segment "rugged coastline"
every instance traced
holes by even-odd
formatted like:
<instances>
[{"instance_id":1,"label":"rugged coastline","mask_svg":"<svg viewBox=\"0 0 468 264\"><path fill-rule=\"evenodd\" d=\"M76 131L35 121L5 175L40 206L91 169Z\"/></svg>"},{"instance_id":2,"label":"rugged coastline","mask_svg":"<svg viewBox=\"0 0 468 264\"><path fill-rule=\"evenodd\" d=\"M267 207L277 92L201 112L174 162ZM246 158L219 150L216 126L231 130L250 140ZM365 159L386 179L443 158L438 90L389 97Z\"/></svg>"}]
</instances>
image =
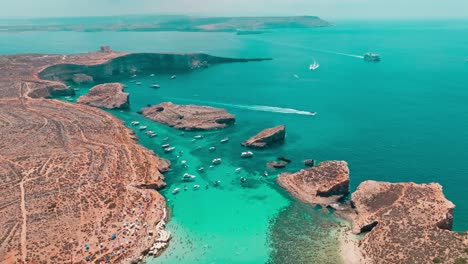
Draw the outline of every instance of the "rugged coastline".
<instances>
[{"instance_id":1,"label":"rugged coastline","mask_svg":"<svg viewBox=\"0 0 468 264\"><path fill-rule=\"evenodd\" d=\"M350 201L343 203L338 199L324 203L320 194L313 190L322 185L330 185L330 181L341 190L349 188L349 177L345 183L336 169L325 178L317 177L317 171L323 171L322 167L331 162L324 162L315 167L293 174L283 174L278 177L277 182L294 196L303 201L312 205L318 204L334 208L336 215L350 222L352 228L342 230L340 235L341 251L344 263L362 263L366 264L383 263L451 263L468 257L468 233L460 233L452 231L454 205L446 199L439 184L392 183L371 181L361 183L351 197ZM353 234L360 234L365 235L359 241Z\"/></svg>"},{"instance_id":2,"label":"rugged coastline","mask_svg":"<svg viewBox=\"0 0 468 264\"><path fill-rule=\"evenodd\" d=\"M35 262L59 262L108 261L120 263L138 260L145 251L156 255L165 247L170 236L163 229L166 219L164 198L156 191L165 186L163 172L168 170L169 163L136 143L134 134L117 118L97 108L47 99L54 95L70 95L75 93L65 82L100 82L141 73L162 71L185 72L207 67L216 63L247 62L251 59L229 59L200 54L131 54L107 51L73 55L47 55L35 54L0 56L3 69L0 73L0 151L2 188L1 225L5 227L1 232L0 254L2 263Z\"/></svg>"}]
</instances>

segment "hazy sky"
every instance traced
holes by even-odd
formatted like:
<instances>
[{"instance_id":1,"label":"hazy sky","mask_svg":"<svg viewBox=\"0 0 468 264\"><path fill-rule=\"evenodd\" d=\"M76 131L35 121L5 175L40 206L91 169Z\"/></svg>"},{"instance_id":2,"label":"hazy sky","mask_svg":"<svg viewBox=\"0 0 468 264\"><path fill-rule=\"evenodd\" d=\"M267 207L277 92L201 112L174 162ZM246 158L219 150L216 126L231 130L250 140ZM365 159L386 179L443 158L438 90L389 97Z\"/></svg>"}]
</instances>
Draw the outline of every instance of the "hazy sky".
<instances>
[{"instance_id":1,"label":"hazy sky","mask_svg":"<svg viewBox=\"0 0 468 264\"><path fill-rule=\"evenodd\" d=\"M353 18L442 18L468 18L468 0L0 0L0 17L46 17L69 16L105 16L109 15L166 13L177 14L212 15L317 15L326 19Z\"/></svg>"}]
</instances>

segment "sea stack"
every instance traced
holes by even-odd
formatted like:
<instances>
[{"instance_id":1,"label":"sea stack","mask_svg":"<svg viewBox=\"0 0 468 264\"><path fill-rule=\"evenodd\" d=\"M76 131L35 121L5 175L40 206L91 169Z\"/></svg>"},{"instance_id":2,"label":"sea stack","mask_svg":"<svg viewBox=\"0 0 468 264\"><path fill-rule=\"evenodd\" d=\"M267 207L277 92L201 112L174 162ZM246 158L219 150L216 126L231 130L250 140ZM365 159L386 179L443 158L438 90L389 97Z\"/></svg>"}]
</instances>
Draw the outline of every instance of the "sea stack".
<instances>
[{"instance_id":1,"label":"sea stack","mask_svg":"<svg viewBox=\"0 0 468 264\"><path fill-rule=\"evenodd\" d=\"M77 101L77 103L84 104L91 106L102 108L111 109L129 109L129 94L123 92L123 85L119 83L109 83L95 86L85 95L81 96Z\"/></svg>"},{"instance_id":2,"label":"sea stack","mask_svg":"<svg viewBox=\"0 0 468 264\"><path fill-rule=\"evenodd\" d=\"M277 182L290 193L301 201L314 205L320 204L326 206L336 202L349 193L349 171L347 163L344 161L327 161L319 164L315 167L302 170L296 173L283 173L277 178Z\"/></svg>"},{"instance_id":3,"label":"sea stack","mask_svg":"<svg viewBox=\"0 0 468 264\"><path fill-rule=\"evenodd\" d=\"M192 131L201 130L211 130L224 128L235 123L235 116L229 113L224 109L205 106L191 105L177 105L170 102L166 102L150 107L144 108L140 111L144 116L154 121L182 130Z\"/></svg>"},{"instance_id":4,"label":"sea stack","mask_svg":"<svg viewBox=\"0 0 468 264\"><path fill-rule=\"evenodd\" d=\"M242 143L240 143L244 146L254 148L265 148L274 145L274 144L283 143L285 139L286 131L285 125L282 125L264 130L247 140Z\"/></svg>"}]
</instances>

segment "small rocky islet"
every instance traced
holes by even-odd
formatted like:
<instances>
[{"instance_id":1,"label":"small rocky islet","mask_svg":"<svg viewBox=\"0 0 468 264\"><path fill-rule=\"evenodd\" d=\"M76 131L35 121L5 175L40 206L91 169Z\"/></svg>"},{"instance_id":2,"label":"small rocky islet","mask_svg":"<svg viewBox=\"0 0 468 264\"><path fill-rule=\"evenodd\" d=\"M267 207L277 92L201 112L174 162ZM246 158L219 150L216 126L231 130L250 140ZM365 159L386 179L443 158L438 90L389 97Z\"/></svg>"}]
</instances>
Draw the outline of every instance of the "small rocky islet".
<instances>
[{"instance_id":1,"label":"small rocky islet","mask_svg":"<svg viewBox=\"0 0 468 264\"><path fill-rule=\"evenodd\" d=\"M140 259L142 253L158 254L166 245L171 235L164 230L167 215L164 198L148 185L158 189L164 186L164 177L161 173L170 170L170 163L137 144L133 134L111 115L86 105L102 108L128 108L128 95L123 94L121 84L107 83L96 86L86 95L80 98L77 105L42 99L55 95L73 95L74 91L63 82L83 83L104 82L117 74L130 75L139 71L169 70L174 71L191 71L216 63L244 62L250 60L220 58L202 54L126 54L105 49L100 52L76 55L27 55L1 56L0 61L8 65L7 72L0 72L0 114L8 123L9 132L2 130L3 142L14 142L1 149L1 157L8 165L3 174L7 189L22 195L9 197L9 205L0 209L3 216L2 225L7 227L0 249L3 262L39 262L51 259L60 263L70 258L93 261L108 260L117 263ZM353 233L366 233L358 245L361 263L430 263L436 259L445 264L467 256L468 234L451 231L454 205L444 197L441 186L437 184L393 183L369 181L361 183L348 202L342 203L343 199L349 192L349 169L345 161L325 161L315 166L314 160L306 160L305 165L311 167L295 173L284 173L277 177L278 183L298 199L309 204L335 208L336 215L351 221ZM181 106L167 102L140 110L145 117L181 130L203 130L220 129L234 124L236 118L222 109L202 106ZM35 167L38 173L43 170L46 165L48 175L73 185L73 179L80 178L80 185L68 194L70 199L59 200L58 193L49 191L62 187L44 179L33 188L34 178L29 179L25 168ZM263 130L241 144L246 147L260 149L284 142L286 134L285 125ZM40 118L46 119L46 138L29 137L18 127L27 124L41 129ZM53 153L52 160L39 160L33 155L34 149ZM291 160L284 157L267 164L275 168L284 168ZM64 206L69 206L90 217L85 221L73 213L59 210ZM15 148L18 134L29 143L27 148ZM105 163L98 178L93 172L94 166ZM43 225L41 214L53 225ZM96 133L106 125L110 125L102 134ZM63 222L74 224L56 228ZM71 168L63 167L68 163L76 164ZM79 234L68 232L72 229L80 230ZM122 167L121 162L128 159L127 166ZM99 200L89 200L96 193ZM70 156L70 149L76 149L76 153ZM19 171L24 178L15 177ZM169 60L172 64L158 64ZM114 136L108 141L110 130ZM27 228L28 239L23 238ZM52 145L51 136L57 140ZM117 177L123 173L129 177ZM100 186L97 190L90 186ZM47 197L40 200L34 198ZM126 244L122 246L122 238Z\"/></svg>"}]
</instances>

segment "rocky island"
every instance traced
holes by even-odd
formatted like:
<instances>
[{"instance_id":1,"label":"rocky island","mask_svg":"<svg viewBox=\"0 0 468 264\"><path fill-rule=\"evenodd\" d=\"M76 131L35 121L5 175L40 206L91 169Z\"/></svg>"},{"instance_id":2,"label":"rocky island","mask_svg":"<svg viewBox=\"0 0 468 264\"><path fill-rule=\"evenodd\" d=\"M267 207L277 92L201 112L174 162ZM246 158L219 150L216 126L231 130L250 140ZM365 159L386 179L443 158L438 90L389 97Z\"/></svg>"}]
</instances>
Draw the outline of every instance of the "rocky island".
<instances>
[{"instance_id":1,"label":"rocky island","mask_svg":"<svg viewBox=\"0 0 468 264\"><path fill-rule=\"evenodd\" d=\"M297 198L302 201L311 204L317 204L327 206L338 201L338 200L349 193L349 170L346 162L342 161L327 161L319 164L315 167L302 170L296 173L284 173L278 176L277 181L280 185Z\"/></svg>"},{"instance_id":2,"label":"rocky island","mask_svg":"<svg viewBox=\"0 0 468 264\"><path fill-rule=\"evenodd\" d=\"M124 92L123 91L123 85L119 83L108 83L95 86L85 95L80 97L77 101L77 103L101 108L112 109L129 109L129 94Z\"/></svg>"},{"instance_id":3,"label":"rocky island","mask_svg":"<svg viewBox=\"0 0 468 264\"><path fill-rule=\"evenodd\" d=\"M256 135L247 140L242 143L240 143L244 146L254 148L265 148L275 144L284 142L285 137L286 133L286 129L284 125L282 125L272 128L266 129L262 131Z\"/></svg>"},{"instance_id":4,"label":"rocky island","mask_svg":"<svg viewBox=\"0 0 468 264\"><path fill-rule=\"evenodd\" d=\"M113 263L126 263L139 258L143 252L158 254L166 245L171 235L163 229L168 216L164 199L157 191L165 185L162 172L167 171L169 163L136 143L134 134L118 119L100 109L81 104L72 104L46 98L56 95L70 95L75 92L63 82L82 81L89 78L79 74L83 74L98 82L121 78L145 71L191 71L217 63L250 61L246 59L234 59L215 57L204 54L128 54L104 49L103 51L76 55L49 55L35 54L0 56L0 143L0 178L2 187L0 191L0 263L39 263L92 262L109 261Z\"/></svg>"},{"instance_id":5,"label":"rocky island","mask_svg":"<svg viewBox=\"0 0 468 264\"><path fill-rule=\"evenodd\" d=\"M265 17L198 17L180 16L156 16L150 17L146 16L116 17L108 17L107 20L96 23L74 24L66 24L54 23L50 24L44 23L38 23L34 26L21 24L22 25L0 25L0 31L12 31L16 32L27 31L79 31L84 32L111 31L141 31L145 32L158 31L178 31L201 32L255 32L261 30L269 30L285 28L314 28L331 26L332 24L316 16L287 16Z\"/></svg>"},{"instance_id":6,"label":"rocky island","mask_svg":"<svg viewBox=\"0 0 468 264\"><path fill-rule=\"evenodd\" d=\"M177 129L190 131L197 130L208 130L224 128L235 123L235 116L227 112L226 110L212 107L192 105L177 105L170 102L166 102L154 106L142 109L141 112L144 116L154 121L173 127Z\"/></svg>"},{"instance_id":7,"label":"rocky island","mask_svg":"<svg viewBox=\"0 0 468 264\"><path fill-rule=\"evenodd\" d=\"M430 263L464 263L462 259L468 259L468 233L460 233L451 231L452 227L454 205L446 199L439 184L391 183L371 181L363 182L352 195L350 202L340 204L339 199L348 192L349 176L349 171L345 162L330 161L321 163L315 167L304 170L294 174L285 173L280 175L276 181L295 197L312 205L320 204L329 205L336 209L337 215L351 222L353 234L364 234L360 241L352 242L353 240L346 239L347 254L344 258L345 263L373 264L378 263L386 264L403 263L421 264ZM354 259L348 258L350 254Z\"/></svg>"}]
</instances>

